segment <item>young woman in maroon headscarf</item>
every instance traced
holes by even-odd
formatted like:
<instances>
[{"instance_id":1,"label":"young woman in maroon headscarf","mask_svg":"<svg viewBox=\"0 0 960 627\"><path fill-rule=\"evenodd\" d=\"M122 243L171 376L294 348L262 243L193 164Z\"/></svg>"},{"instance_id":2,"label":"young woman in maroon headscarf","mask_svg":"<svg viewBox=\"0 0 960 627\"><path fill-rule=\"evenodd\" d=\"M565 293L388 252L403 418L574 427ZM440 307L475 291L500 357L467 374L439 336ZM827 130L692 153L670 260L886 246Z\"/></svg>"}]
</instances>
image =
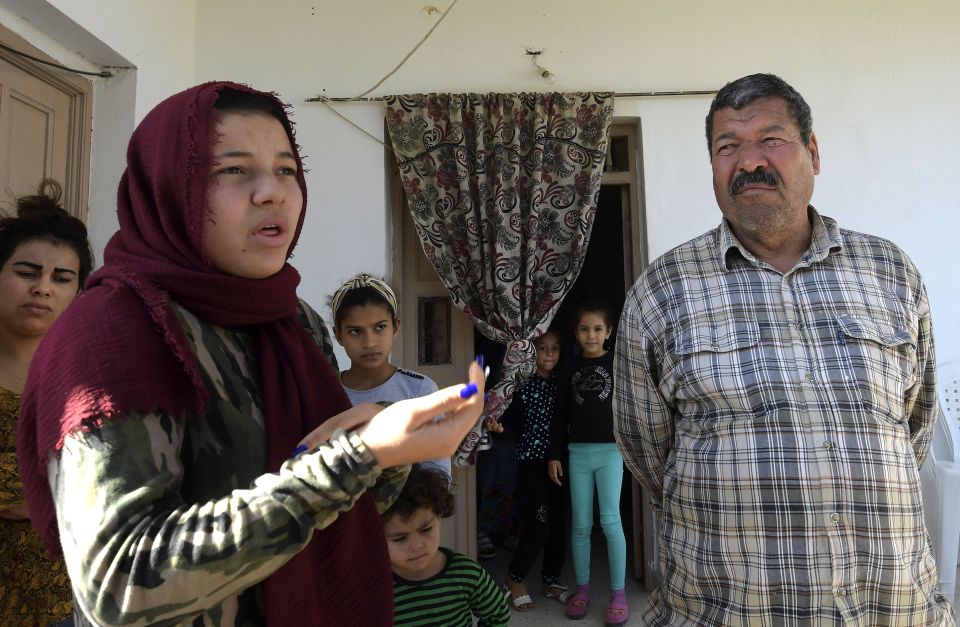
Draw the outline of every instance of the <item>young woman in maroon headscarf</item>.
<instances>
[{"instance_id":1,"label":"young woman in maroon headscarf","mask_svg":"<svg viewBox=\"0 0 960 627\"><path fill-rule=\"evenodd\" d=\"M18 449L31 518L53 554L62 550L73 584L78 624L212 623L218 625L384 625L392 621L391 570L378 513L391 502L411 462L449 455L480 415L484 375L472 364L468 383L386 408L351 408L323 349L330 344L322 321L295 296L299 275L287 262L303 225L306 193L301 161L283 105L274 96L232 83L207 83L170 97L148 114L132 136L118 196L120 229L105 250L105 264L47 336L34 358L23 400Z\"/></svg>"}]
</instances>

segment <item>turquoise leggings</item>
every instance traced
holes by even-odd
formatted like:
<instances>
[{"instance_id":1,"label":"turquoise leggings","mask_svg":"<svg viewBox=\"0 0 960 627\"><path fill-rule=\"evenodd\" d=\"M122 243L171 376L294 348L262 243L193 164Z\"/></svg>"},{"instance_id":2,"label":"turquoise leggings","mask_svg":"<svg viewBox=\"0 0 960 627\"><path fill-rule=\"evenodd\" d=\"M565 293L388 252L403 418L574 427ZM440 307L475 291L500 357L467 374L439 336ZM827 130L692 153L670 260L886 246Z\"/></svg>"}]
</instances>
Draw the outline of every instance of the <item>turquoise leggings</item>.
<instances>
[{"instance_id":1,"label":"turquoise leggings","mask_svg":"<svg viewBox=\"0 0 960 627\"><path fill-rule=\"evenodd\" d=\"M584 585L590 582L590 538L593 522L593 507L594 487L596 484L600 513L600 521L607 545L612 590L623 589L625 584L626 556L626 544L620 516L620 497L623 474L623 460L616 443L570 443L569 448L569 460L568 477L571 493L572 525L572 553L577 585Z\"/></svg>"}]
</instances>

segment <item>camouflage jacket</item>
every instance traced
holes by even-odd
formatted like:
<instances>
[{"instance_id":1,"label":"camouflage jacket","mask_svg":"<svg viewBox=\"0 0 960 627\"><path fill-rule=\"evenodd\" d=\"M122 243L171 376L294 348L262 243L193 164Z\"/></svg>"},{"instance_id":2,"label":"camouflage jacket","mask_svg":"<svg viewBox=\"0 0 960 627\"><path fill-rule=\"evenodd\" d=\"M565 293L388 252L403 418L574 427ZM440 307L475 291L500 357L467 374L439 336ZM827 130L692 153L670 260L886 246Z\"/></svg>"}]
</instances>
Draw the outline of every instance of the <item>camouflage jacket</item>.
<instances>
[{"instance_id":1,"label":"camouflage jacket","mask_svg":"<svg viewBox=\"0 0 960 627\"><path fill-rule=\"evenodd\" d=\"M213 326L171 302L192 345L211 399L204 416L172 416L154 412L105 421L96 430L77 432L65 440L60 457L51 459L49 473L65 558L72 581L77 625L264 625L260 583L303 547L303 543L279 542L278 537L310 537L299 529L306 524L322 530L371 487L381 512L393 502L410 467L381 469L357 435L340 431L315 454L307 454L285 463L277 474L266 473L265 430L251 337L246 332ZM300 318L333 362L332 346L324 322L302 302Z\"/></svg>"}]
</instances>

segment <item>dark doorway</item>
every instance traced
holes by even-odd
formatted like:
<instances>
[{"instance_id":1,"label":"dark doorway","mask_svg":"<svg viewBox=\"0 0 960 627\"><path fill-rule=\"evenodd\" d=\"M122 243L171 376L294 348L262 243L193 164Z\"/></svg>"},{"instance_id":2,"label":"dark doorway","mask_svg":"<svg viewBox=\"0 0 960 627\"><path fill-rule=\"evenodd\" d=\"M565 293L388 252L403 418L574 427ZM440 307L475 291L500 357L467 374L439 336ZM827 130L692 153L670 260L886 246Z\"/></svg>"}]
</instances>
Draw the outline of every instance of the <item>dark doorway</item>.
<instances>
[{"instance_id":1,"label":"dark doorway","mask_svg":"<svg viewBox=\"0 0 960 627\"><path fill-rule=\"evenodd\" d=\"M624 228L629 222L628 190L623 185L602 185L586 258L577 281L560 307L552 325L561 331L563 338L562 354L568 358L577 350L573 330L577 322L574 318L577 305L585 300L604 299L610 306L613 330L610 346L611 351L616 339L616 331L625 298ZM625 471L621 492L621 518L627 543L628 573L639 579L643 579L642 521L634 504L636 493L631 475ZM594 545L591 570L607 569L606 550L598 518L593 527ZM599 508L595 505L594 512L598 515Z\"/></svg>"},{"instance_id":2,"label":"dark doorway","mask_svg":"<svg viewBox=\"0 0 960 627\"><path fill-rule=\"evenodd\" d=\"M624 258L624 188L618 185L602 185L586 257L578 279L562 303L552 325L562 331L564 338L565 354L574 347L573 329L576 323L573 317L577 304L589 299L602 299L609 303L613 317L612 324L614 332L610 339L615 341L615 333L625 295Z\"/></svg>"}]
</instances>

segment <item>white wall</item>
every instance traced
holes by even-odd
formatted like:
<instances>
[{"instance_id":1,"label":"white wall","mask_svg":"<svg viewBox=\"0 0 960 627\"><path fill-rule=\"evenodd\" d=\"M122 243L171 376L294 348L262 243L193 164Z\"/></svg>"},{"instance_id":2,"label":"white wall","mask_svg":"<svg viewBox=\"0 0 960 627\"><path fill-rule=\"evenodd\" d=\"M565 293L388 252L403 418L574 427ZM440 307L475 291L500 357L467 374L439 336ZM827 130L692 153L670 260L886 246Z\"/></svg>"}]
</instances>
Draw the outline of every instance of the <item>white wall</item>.
<instances>
[{"instance_id":1,"label":"white wall","mask_svg":"<svg viewBox=\"0 0 960 627\"><path fill-rule=\"evenodd\" d=\"M719 4L692 0L608 0L592 3L570 0L460 0L429 40L376 94L428 91L536 91L546 89L522 48L545 48L541 62L559 77L553 88L566 91L593 89L626 91L714 89L739 76L758 71L776 72L801 91L812 107L823 161L813 203L846 226L892 238L910 253L926 277L933 307L941 362L960 358L960 290L956 289L954 252L960 227L960 195L953 181L960 127L950 105L960 100L956 63L960 45L954 31L960 20L960 4L954 0L839 2L832 0L777 0L760 8L743 0ZM303 104L303 99L324 92L336 96L359 94L389 71L439 17L423 12L425 0L275 0L29 0L53 6L136 66L135 120L163 97L196 81L230 78L275 91L297 107L298 138L307 157L310 213L295 262L304 275L303 296L319 307L340 280L358 271L389 272L389 239L383 149L318 104ZM718 223L720 215L712 196L703 125L709 97L618 100L616 115L642 117L646 200L651 255L656 255ZM376 136L383 137L382 104L340 104L337 108ZM94 179L92 196L112 197L118 175L116 161ZM27 4L28 0L0 0L0 7Z\"/></svg>"},{"instance_id":2,"label":"white wall","mask_svg":"<svg viewBox=\"0 0 960 627\"><path fill-rule=\"evenodd\" d=\"M163 98L192 84L195 0L165 0L161 2L128 2L124 0L0 0L0 22L62 64L82 70L98 72L107 69L115 75L111 78L91 78L94 87L93 130L91 149L88 226L96 262L102 261L102 249L117 227L116 210L117 186L125 165L126 146L136 122Z\"/></svg>"},{"instance_id":3,"label":"white wall","mask_svg":"<svg viewBox=\"0 0 960 627\"><path fill-rule=\"evenodd\" d=\"M51 5L79 27L89 33L118 54L137 70L136 95L134 105L134 117L137 122L157 103L173 93L191 85L194 71L194 51L196 0L41 0L26 0L30 4ZM25 0L3 0L7 2Z\"/></svg>"},{"instance_id":4,"label":"white wall","mask_svg":"<svg viewBox=\"0 0 960 627\"><path fill-rule=\"evenodd\" d=\"M94 100L94 132L92 150L89 226L97 260L102 262L102 249L117 227L116 212L116 190L125 165L126 146L136 123L162 99L191 85L193 80L195 0L130 1L126 0L25 0L33 5L49 5L73 25L73 30L88 34L82 41L92 38L121 58L103 57L101 48L89 45L78 52L102 66L124 65L127 69L111 69L115 78L98 79Z\"/></svg>"},{"instance_id":5,"label":"white wall","mask_svg":"<svg viewBox=\"0 0 960 627\"><path fill-rule=\"evenodd\" d=\"M904 247L925 274L932 302L941 361L960 357L960 293L956 282L960 200L955 181L960 130L954 105L960 98L958 75L960 4L953 0L838 2L831 0L781 0L762 6L740 0L720 4L690 0L550 1L462 0L409 62L375 93L382 94L427 91L544 91L523 46L543 48L542 63L557 75L557 90L610 89L621 91L714 89L739 76L758 71L776 72L797 88L811 105L824 163L813 203L846 226L889 237ZM282 6L251 0L205 0L197 4L196 79L232 78L275 90L296 106L299 139L309 157L311 201L307 232L296 261L304 274L304 294L316 304L345 276L359 270L386 271L388 259L382 148L317 105L301 101L318 93L343 97L360 93L388 72L439 17L423 13L424 0L390 0L346 2L291 0ZM716 224L721 216L713 198L702 124L710 97L620 99L616 114L642 117L646 196L651 254L656 255ZM337 107L371 132L382 137L382 105L358 103Z\"/></svg>"}]
</instances>

